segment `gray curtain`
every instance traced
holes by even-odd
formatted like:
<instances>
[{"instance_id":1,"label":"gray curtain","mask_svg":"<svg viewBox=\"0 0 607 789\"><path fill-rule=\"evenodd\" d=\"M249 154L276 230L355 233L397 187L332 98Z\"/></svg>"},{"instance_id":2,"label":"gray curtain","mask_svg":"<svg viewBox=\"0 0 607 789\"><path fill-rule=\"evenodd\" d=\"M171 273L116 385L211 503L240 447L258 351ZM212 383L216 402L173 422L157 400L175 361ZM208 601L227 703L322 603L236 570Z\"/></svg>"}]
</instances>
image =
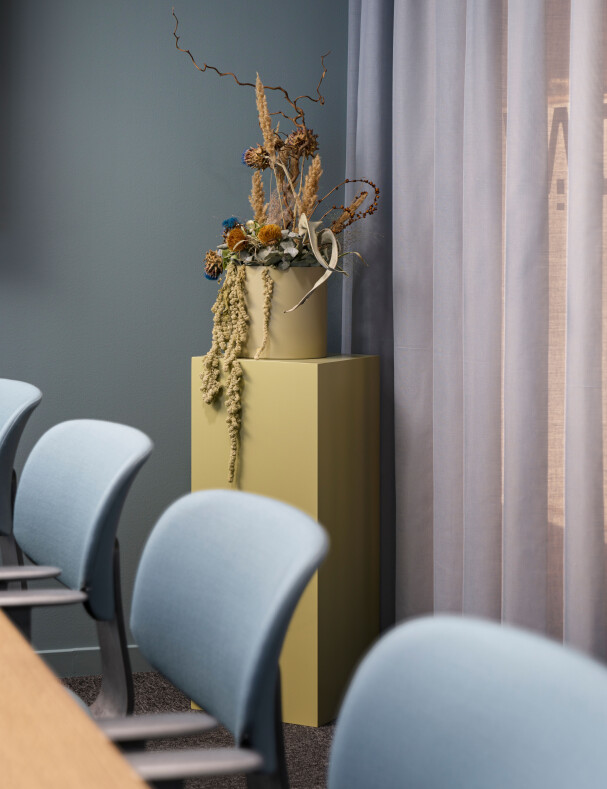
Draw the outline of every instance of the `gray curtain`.
<instances>
[{"instance_id":1,"label":"gray curtain","mask_svg":"<svg viewBox=\"0 0 607 789\"><path fill-rule=\"evenodd\" d=\"M344 351L381 354L383 362L384 517L383 522L384 620L389 619L392 593L397 620L438 610L484 616L544 632L604 658L606 648L605 573L605 463L607 395L607 322L604 318L607 280L603 275L604 234L605 1L590 0L350 0L348 176L364 175L380 182L384 204L356 239L371 266L354 269L344 292Z\"/></svg>"},{"instance_id":2,"label":"gray curtain","mask_svg":"<svg viewBox=\"0 0 607 789\"><path fill-rule=\"evenodd\" d=\"M395 569L394 398L392 280L392 33L393 3L381 0L372 3L350 0L348 47L348 100L346 178L366 177L374 181L380 189L381 210L351 227L346 243L364 257L369 266L345 261L344 266L350 276L343 281L342 327L342 352L377 355L381 356L381 462L380 617L382 629L392 624L395 617ZM347 193L348 201L356 190L356 183Z\"/></svg>"}]
</instances>

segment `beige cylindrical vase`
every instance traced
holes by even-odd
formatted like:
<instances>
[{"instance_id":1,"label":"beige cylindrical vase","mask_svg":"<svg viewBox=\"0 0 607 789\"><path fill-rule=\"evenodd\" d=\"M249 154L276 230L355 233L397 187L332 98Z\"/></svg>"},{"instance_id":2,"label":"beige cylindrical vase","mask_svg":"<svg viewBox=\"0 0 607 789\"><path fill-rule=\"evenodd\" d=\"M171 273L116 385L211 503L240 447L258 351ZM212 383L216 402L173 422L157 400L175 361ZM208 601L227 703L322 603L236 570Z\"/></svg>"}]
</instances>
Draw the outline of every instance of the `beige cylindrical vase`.
<instances>
[{"instance_id":1,"label":"beige cylindrical vase","mask_svg":"<svg viewBox=\"0 0 607 789\"><path fill-rule=\"evenodd\" d=\"M274 283L270 315L268 340L260 358L265 359L294 359L319 358L327 356L327 290L326 283L319 287L304 304L292 312L284 313L296 304L314 285L325 271L320 267L292 267L284 271L272 267L246 266L246 302L250 321L247 345L241 356L247 358L253 357L263 341L264 307L264 291L262 273L264 269L270 272Z\"/></svg>"}]
</instances>

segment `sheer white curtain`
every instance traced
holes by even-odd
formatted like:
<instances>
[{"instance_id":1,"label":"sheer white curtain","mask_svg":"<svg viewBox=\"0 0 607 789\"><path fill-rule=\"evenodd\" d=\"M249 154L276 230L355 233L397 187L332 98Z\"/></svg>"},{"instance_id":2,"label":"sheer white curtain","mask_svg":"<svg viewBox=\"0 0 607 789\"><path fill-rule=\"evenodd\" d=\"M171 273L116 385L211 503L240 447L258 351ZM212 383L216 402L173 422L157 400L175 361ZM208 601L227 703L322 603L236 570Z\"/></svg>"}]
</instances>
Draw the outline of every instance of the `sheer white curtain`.
<instances>
[{"instance_id":1,"label":"sheer white curtain","mask_svg":"<svg viewBox=\"0 0 607 789\"><path fill-rule=\"evenodd\" d=\"M449 611L491 617L539 630L604 658L606 653L605 434L607 403L607 312L607 277L603 276L605 190L604 159L606 9L600 0L350 0L350 28L348 175L378 176L387 199L362 241L371 268L354 274L344 293L344 349L380 352L393 367L394 425L390 423L391 394L385 394L384 463L390 468L389 430L394 435L395 540L384 520L384 566L395 555L394 593L397 619L433 611ZM386 285L392 292L394 310L386 327Z\"/></svg>"}]
</instances>

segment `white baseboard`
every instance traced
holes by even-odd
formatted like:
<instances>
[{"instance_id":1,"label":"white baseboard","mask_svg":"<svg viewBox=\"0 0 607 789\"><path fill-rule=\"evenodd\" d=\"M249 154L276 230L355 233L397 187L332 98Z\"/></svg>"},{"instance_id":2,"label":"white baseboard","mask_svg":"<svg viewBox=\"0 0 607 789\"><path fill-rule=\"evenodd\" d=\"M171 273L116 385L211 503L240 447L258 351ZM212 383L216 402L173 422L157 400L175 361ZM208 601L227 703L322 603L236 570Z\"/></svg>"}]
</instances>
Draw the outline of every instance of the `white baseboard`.
<instances>
[{"instance_id":1,"label":"white baseboard","mask_svg":"<svg viewBox=\"0 0 607 789\"><path fill-rule=\"evenodd\" d=\"M37 652L58 677L70 677L96 675L101 673L100 647L82 647L82 648L51 650L41 650ZM151 667L140 653L137 645L128 645L130 662L133 671L153 671Z\"/></svg>"}]
</instances>

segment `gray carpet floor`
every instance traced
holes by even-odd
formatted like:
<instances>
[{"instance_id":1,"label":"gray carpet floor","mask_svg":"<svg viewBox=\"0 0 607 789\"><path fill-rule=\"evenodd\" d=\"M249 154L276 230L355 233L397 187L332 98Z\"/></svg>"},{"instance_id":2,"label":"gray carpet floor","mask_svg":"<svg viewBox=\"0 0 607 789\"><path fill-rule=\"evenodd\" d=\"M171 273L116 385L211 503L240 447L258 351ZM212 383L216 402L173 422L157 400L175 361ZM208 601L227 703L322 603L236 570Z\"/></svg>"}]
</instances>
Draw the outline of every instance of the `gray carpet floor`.
<instances>
[{"instance_id":1,"label":"gray carpet floor","mask_svg":"<svg viewBox=\"0 0 607 789\"><path fill-rule=\"evenodd\" d=\"M333 725L316 728L284 724L285 746L291 789L325 789L329 751L333 733ZM134 673L135 693L135 713L182 711L190 709L189 700L157 673ZM203 735L175 740L156 741L152 747L160 749L181 747L214 748L233 745L232 737L225 729L221 728ZM89 704L95 699L100 687L100 676L63 679L63 683ZM191 779L186 784L188 789L215 787L219 789L246 789L246 782L241 776L222 779Z\"/></svg>"}]
</instances>

